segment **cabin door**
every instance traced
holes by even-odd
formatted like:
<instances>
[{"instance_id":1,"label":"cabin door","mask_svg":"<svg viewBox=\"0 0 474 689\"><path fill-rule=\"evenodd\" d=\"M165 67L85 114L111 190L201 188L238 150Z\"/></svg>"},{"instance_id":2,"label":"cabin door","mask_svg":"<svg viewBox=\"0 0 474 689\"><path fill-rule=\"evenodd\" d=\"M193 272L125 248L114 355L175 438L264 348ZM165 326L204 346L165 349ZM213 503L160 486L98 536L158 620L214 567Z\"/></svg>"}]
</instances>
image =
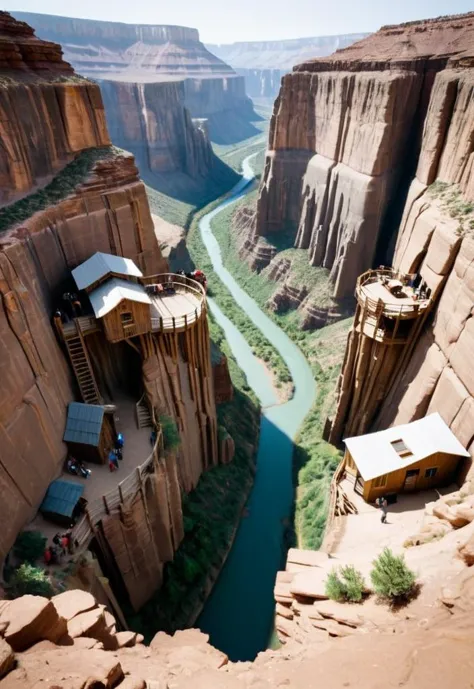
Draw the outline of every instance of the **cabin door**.
<instances>
[{"instance_id":1,"label":"cabin door","mask_svg":"<svg viewBox=\"0 0 474 689\"><path fill-rule=\"evenodd\" d=\"M406 473L404 485L404 491L411 491L415 490L420 471L419 469L415 470L408 470Z\"/></svg>"}]
</instances>

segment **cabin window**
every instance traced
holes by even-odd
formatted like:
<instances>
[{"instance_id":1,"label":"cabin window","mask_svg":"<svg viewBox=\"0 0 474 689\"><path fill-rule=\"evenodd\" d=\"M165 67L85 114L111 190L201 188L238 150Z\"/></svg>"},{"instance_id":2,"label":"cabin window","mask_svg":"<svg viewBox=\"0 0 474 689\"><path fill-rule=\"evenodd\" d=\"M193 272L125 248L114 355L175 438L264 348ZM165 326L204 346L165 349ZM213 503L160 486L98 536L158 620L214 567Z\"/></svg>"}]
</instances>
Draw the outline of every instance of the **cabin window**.
<instances>
[{"instance_id":1,"label":"cabin window","mask_svg":"<svg viewBox=\"0 0 474 689\"><path fill-rule=\"evenodd\" d=\"M387 475L381 475L383 476L376 477L373 482L373 487L376 488L381 488L386 486L387 480Z\"/></svg>"},{"instance_id":2,"label":"cabin window","mask_svg":"<svg viewBox=\"0 0 474 689\"><path fill-rule=\"evenodd\" d=\"M131 312L125 312L121 313L121 321L124 326L131 325L133 325L134 321L133 320L133 316Z\"/></svg>"},{"instance_id":3,"label":"cabin window","mask_svg":"<svg viewBox=\"0 0 474 689\"><path fill-rule=\"evenodd\" d=\"M432 478L436 476L438 468L436 467L432 467L434 468L430 468L426 469L425 474L425 478Z\"/></svg>"},{"instance_id":4,"label":"cabin window","mask_svg":"<svg viewBox=\"0 0 474 689\"><path fill-rule=\"evenodd\" d=\"M398 439L390 442L393 448L397 453L401 457L405 457L410 456L413 454L411 451L402 439Z\"/></svg>"}]
</instances>

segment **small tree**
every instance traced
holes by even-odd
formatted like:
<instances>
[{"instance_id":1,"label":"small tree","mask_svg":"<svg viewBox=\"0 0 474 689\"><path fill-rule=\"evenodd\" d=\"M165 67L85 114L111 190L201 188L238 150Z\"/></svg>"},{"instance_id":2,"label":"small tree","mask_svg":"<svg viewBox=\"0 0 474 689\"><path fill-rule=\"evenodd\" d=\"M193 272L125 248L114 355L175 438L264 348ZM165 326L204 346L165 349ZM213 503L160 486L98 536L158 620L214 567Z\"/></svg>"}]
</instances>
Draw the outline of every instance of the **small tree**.
<instances>
[{"instance_id":1,"label":"small tree","mask_svg":"<svg viewBox=\"0 0 474 689\"><path fill-rule=\"evenodd\" d=\"M330 572L326 581L325 588L326 595L332 600L338 601L361 602L365 589L365 583L362 574L351 565L346 565L338 570L335 568Z\"/></svg>"},{"instance_id":2,"label":"small tree","mask_svg":"<svg viewBox=\"0 0 474 689\"><path fill-rule=\"evenodd\" d=\"M165 450L170 451L177 449L181 442L179 432L177 426L175 422L171 417L166 415L159 416L159 421L163 435L163 441Z\"/></svg>"},{"instance_id":3,"label":"small tree","mask_svg":"<svg viewBox=\"0 0 474 689\"><path fill-rule=\"evenodd\" d=\"M408 568L403 555L396 556L390 549L386 547L376 560L373 561L373 569L370 575L373 586L375 591L380 597L390 599L391 601L406 600L413 594L416 582L416 577L413 571Z\"/></svg>"},{"instance_id":4,"label":"small tree","mask_svg":"<svg viewBox=\"0 0 474 689\"><path fill-rule=\"evenodd\" d=\"M43 555L47 541L43 534L37 531L23 531L18 536L14 544L13 548L15 556L22 562L33 564Z\"/></svg>"},{"instance_id":5,"label":"small tree","mask_svg":"<svg viewBox=\"0 0 474 689\"><path fill-rule=\"evenodd\" d=\"M14 598L29 594L47 597L51 597L54 593L53 588L46 574L45 570L34 566L30 564L24 563L13 573L10 583L10 589Z\"/></svg>"}]
</instances>

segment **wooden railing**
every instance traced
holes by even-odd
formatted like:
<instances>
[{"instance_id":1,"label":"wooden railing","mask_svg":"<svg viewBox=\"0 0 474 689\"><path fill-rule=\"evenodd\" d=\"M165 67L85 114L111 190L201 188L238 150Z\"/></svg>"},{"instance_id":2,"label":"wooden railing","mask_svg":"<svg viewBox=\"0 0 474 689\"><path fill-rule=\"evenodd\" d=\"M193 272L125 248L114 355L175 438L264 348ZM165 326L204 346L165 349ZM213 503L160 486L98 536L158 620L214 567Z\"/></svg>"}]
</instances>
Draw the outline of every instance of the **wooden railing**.
<instances>
[{"instance_id":1,"label":"wooden railing","mask_svg":"<svg viewBox=\"0 0 474 689\"><path fill-rule=\"evenodd\" d=\"M336 516L336 508L338 485L342 478L345 472L346 460L344 456L335 471L331 480L329 494L329 504L327 517L323 540L323 545L327 542L328 537L334 525L334 521Z\"/></svg>"},{"instance_id":2,"label":"wooden railing","mask_svg":"<svg viewBox=\"0 0 474 689\"><path fill-rule=\"evenodd\" d=\"M199 301L199 306L194 309L190 308L188 312L176 316L160 317L151 317L152 331L156 332L180 330L185 329L197 321L202 314L205 303L205 291L203 286L197 281L178 274L168 273L144 277L142 281L145 286L151 287L155 285L162 287L164 291L153 295L159 299L161 295L166 296L166 289L170 289L177 293L183 293L187 292L193 294Z\"/></svg>"},{"instance_id":3,"label":"wooden railing","mask_svg":"<svg viewBox=\"0 0 474 689\"><path fill-rule=\"evenodd\" d=\"M66 323L61 324L64 336L66 338L77 335L78 328L83 335L88 335L89 333L96 332L100 329L96 317L87 315L88 316L81 316L73 319Z\"/></svg>"},{"instance_id":4,"label":"wooden railing","mask_svg":"<svg viewBox=\"0 0 474 689\"><path fill-rule=\"evenodd\" d=\"M162 445L162 434L161 429L157 428L157 436L152 451L145 461L134 469L130 474L113 489L96 500L88 502L85 513L75 525L72 530L72 538L78 548L82 548L86 546L94 534L94 527L102 518L110 514L138 491L143 482L143 477L149 472L155 460L158 461L160 449Z\"/></svg>"},{"instance_id":5,"label":"wooden railing","mask_svg":"<svg viewBox=\"0 0 474 689\"><path fill-rule=\"evenodd\" d=\"M355 293L359 303L370 315L377 316L383 314L393 318L410 316L414 316L426 310L430 304L430 299L425 299L409 304L396 304L396 301L385 302L381 299L374 299L369 296L364 288L373 283L381 282L385 279L392 280L399 280L404 286L408 285L410 281L417 276L414 274L406 274L390 269L378 269L368 271L359 276L357 280Z\"/></svg>"}]
</instances>

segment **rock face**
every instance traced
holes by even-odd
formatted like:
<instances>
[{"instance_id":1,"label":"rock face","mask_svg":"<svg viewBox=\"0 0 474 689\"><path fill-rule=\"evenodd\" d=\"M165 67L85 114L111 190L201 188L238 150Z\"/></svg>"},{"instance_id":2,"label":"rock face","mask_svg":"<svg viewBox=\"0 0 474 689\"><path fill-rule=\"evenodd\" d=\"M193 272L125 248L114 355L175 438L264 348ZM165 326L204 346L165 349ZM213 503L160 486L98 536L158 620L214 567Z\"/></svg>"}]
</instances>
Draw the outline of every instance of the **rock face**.
<instances>
[{"instance_id":1,"label":"rock face","mask_svg":"<svg viewBox=\"0 0 474 689\"><path fill-rule=\"evenodd\" d=\"M304 62L283 78L281 91L275 103L265 168L250 245L258 246L259 238L282 232L293 233L295 247L307 250L310 264L330 269L335 298L340 299L352 294L357 275L373 265L378 243L383 249L390 241L389 230L400 207L401 181L412 174L423 131L428 152L419 161L425 170L436 167L438 160L436 141L441 142L452 114L449 108L454 91L452 85L443 112L437 112L441 127L428 129L429 123L434 119L440 80L445 83L449 76L441 73L447 66L460 69L469 67L474 48L474 14L461 16L388 27L327 58ZM446 149L444 170L449 168Z\"/></svg>"},{"instance_id":2,"label":"rock face","mask_svg":"<svg viewBox=\"0 0 474 689\"><path fill-rule=\"evenodd\" d=\"M105 114L98 87L84 79L73 78L73 69L63 58L59 46L38 40L30 27L22 22L17 22L8 14L3 11L0 15L0 68L4 77L0 97L0 134L4 152L1 157L0 178L0 204L5 204L25 194L35 185L46 182L79 152L87 148L108 145L110 142L105 122Z\"/></svg>"},{"instance_id":3,"label":"rock face","mask_svg":"<svg viewBox=\"0 0 474 689\"><path fill-rule=\"evenodd\" d=\"M135 121L143 114L150 131L139 131L142 138L146 133L151 154L155 148L154 131L164 123L166 129L160 136L168 139L169 147L187 148L189 157L193 148L203 146L201 128L193 126L191 118L209 118L209 129L212 139L222 143L234 141L257 132L250 121L255 117L251 103L245 93L244 79L235 73L231 67L208 51L200 41L197 29L169 26L131 25L17 12L15 16L28 22L35 28L40 37L61 43L66 57L80 74L96 79L117 82L117 94L104 97L110 131L115 144L118 133L125 142L136 127ZM181 132L175 131L180 119L185 121L186 142L180 140ZM159 86L160 82L175 82L167 88ZM208 159L212 153L206 139ZM182 113L177 115L178 103Z\"/></svg>"},{"instance_id":4,"label":"rock face","mask_svg":"<svg viewBox=\"0 0 474 689\"><path fill-rule=\"evenodd\" d=\"M52 315L63 292L71 288L71 270L97 251L130 257L148 276L169 271L160 250L145 190L132 157L109 146L97 147L97 142L86 137L80 140L81 125L88 127L85 111L73 108L60 111L63 130L57 129L53 119L46 124L53 130L70 132L82 148L71 163L67 157L48 186L39 186L41 179L36 173L30 176L28 196L0 209L0 443L0 481L2 500L0 507L0 562L5 558L18 533L36 512L50 482L60 474L68 448L62 443L67 405L76 393L63 349L59 346L52 324ZM143 383L154 406L175 421L181 443L177 452L164 454L161 448L134 492L100 512L102 535L115 557L133 606L140 607L160 584L164 562L171 560L183 536L181 493L195 487L203 470L219 462L219 452L207 322L205 312L199 324L175 343L152 337L143 357ZM16 141L30 144L24 156L25 168L32 170L27 161L51 160L51 138L32 135L22 77L26 74L29 87L48 86L52 71L43 59L39 76L18 58L18 78L10 65L9 103L22 105L21 117L13 121L17 129ZM34 55L53 55L53 66L60 61L60 49L33 37L30 29L3 12L0 16L0 49L8 45L8 54L17 55L34 45ZM130 352L106 347L97 332L86 341L98 381L113 388L113 374L118 361L124 371L131 362ZM108 143L99 89L91 84L88 99L95 98L95 109L88 109L94 132L104 131L101 143ZM6 171L12 163L10 131L0 128L1 143L0 168ZM81 104L84 88L82 81L73 79L67 68L68 102ZM84 608L80 613L89 616L73 624L83 629L103 624ZM61 102L61 94L52 90L43 106L53 101ZM139 567L130 567L130 558L124 556L125 546Z\"/></svg>"},{"instance_id":5,"label":"rock face","mask_svg":"<svg viewBox=\"0 0 474 689\"><path fill-rule=\"evenodd\" d=\"M234 68L238 74L245 78L246 92L252 98L275 98L280 88L281 77L292 69L294 65L310 58L327 56L333 52L365 37L367 34L350 34L348 35L324 36L308 38L277 41L246 42L218 45L207 45L209 50Z\"/></svg>"},{"instance_id":6,"label":"rock face","mask_svg":"<svg viewBox=\"0 0 474 689\"><path fill-rule=\"evenodd\" d=\"M316 601L312 606L307 599L302 606L294 600L294 615L300 626L306 621L313 633L304 628L299 641L287 639L283 650L262 652L253 663L230 663L225 655L210 645L207 635L193 629L177 632L173 637L159 632L146 647L131 632L118 632L110 635L116 646L107 651L101 636L66 638L57 643L31 641L25 651L12 653L0 685L1 689L32 689L45 682L58 689L93 687L128 689L152 689L156 687L244 689L284 686L294 689L304 689L314 685L315 676L319 685L333 689L343 686L368 689L379 687L381 666L389 679L389 686L403 686L409 689L447 686L468 687L472 677L472 622L474 591L472 570L466 570L449 583L449 589L440 590L439 602L424 607L421 620L412 615L365 625L354 606L336 604L331 601ZM285 627L284 616L279 616L281 630ZM291 629L294 622L287 617Z\"/></svg>"}]
</instances>

